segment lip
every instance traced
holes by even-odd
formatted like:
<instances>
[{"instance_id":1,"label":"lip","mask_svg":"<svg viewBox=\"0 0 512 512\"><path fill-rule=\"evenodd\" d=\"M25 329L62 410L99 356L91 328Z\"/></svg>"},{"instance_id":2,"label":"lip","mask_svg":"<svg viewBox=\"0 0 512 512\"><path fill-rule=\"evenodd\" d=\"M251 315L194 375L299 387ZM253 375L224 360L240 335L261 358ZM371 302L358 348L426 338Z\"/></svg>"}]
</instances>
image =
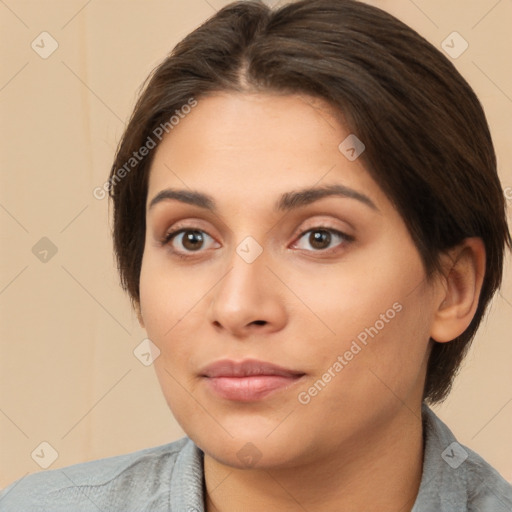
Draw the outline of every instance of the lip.
<instances>
[{"instance_id":1,"label":"lip","mask_svg":"<svg viewBox=\"0 0 512 512\"><path fill-rule=\"evenodd\" d=\"M290 369L267 362L254 359L247 359L239 362L227 359L223 359L207 366L200 372L201 376L210 378L221 377L238 377L259 376L263 375L270 376L295 377L304 374L304 372Z\"/></svg>"},{"instance_id":2,"label":"lip","mask_svg":"<svg viewBox=\"0 0 512 512\"><path fill-rule=\"evenodd\" d=\"M232 360L221 360L207 366L200 372L200 376L204 379L208 387L215 395L228 400L247 402L260 400L280 390L284 390L294 384L306 374L297 370L288 369L271 363L252 359L237 362Z\"/></svg>"}]
</instances>

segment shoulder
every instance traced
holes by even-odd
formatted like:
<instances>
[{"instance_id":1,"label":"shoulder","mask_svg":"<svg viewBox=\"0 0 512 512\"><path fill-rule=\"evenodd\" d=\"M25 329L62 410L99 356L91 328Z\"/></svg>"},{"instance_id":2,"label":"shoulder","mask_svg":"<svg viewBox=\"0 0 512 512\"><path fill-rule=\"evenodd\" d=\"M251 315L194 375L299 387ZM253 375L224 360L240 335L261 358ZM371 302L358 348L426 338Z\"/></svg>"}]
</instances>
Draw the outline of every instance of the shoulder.
<instances>
[{"instance_id":1,"label":"shoulder","mask_svg":"<svg viewBox=\"0 0 512 512\"><path fill-rule=\"evenodd\" d=\"M512 486L486 461L483 458L468 447L463 447L468 454L467 463L465 469L465 476L468 488L468 503L470 504L469 511L487 510L495 512L508 512L512 511Z\"/></svg>"},{"instance_id":2,"label":"shoulder","mask_svg":"<svg viewBox=\"0 0 512 512\"><path fill-rule=\"evenodd\" d=\"M58 511L118 510L122 504L118 502L121 496L126 503L131 503L130 510L137 510L136 503L146 504L169 491L171 477L177 458L189 444L194 444L185 436L178 441L121 455L78 464L58 469L43 471L28 475L16 481L0 492L0 509L5 512L24 511Z\"/></svg>"},{"instance_id":3,"label":"shoulder","mask_svg":"<svg viewBox=\"0 0 512 512\"><path fill-rule=\"evenodd\" d=\"M462 511L475 512L479 511L508 512L512 511L512 486L486 461L478 454L468 447L458 442L451 431L430 408L424 405L423 414L425 437L425 447L422 479L417 500L412 512L423 512L430 511L433 505L439 512L457 512Z\"/></svg>"}]
</instances>

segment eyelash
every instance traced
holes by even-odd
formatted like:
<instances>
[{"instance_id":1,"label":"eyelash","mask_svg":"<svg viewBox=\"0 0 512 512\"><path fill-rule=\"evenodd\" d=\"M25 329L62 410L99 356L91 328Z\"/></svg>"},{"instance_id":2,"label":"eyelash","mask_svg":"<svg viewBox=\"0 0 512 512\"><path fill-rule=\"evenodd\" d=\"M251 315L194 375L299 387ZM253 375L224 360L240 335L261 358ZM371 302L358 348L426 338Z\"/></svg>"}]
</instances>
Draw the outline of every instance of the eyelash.
<instances>
[{"instance_id":1,"label":"eyelash","mask_svg":"<svg viewBox=\"0 0 512 512\"><path fill-rule=\"evenodd\" d=\"M327 232L339 237L343 240L335 247L349 243L354 242L354 237L346 234L339 230L328 226L315 226L299 233L296 237L297 241L301 240L307 233L318 231ZM171 241L180 234L192 231L196 231L206 235L213 239L210 235L203 230L190 226L182 227L168 233L159 241L162 246L170 245ZM181 259L186 259L191 258L204 251L199 250L197 251L188 251L184 254L171 248L172 253ZM312 252L316 253L329 254L333 252L333 248L326 249L312 250L306 252Z\"/></svg>"}]
</instances>

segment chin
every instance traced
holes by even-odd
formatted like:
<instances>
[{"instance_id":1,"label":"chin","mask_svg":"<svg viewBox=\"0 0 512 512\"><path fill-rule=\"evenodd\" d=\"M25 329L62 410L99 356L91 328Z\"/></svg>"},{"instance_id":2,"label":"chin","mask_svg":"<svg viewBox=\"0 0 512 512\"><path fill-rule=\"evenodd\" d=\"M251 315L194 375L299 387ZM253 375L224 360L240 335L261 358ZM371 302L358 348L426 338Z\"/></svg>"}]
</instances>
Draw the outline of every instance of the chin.
<instances>
[{"instance_id":1,"label":"chin","mask_svg":"<svg viewBox=\"0 0 512 512\"><path fill-rule=\"evenodd\" d=\"M205 451L211 458L224 465L234 468L244 470L254 469L263 470L282 468L294 466L288 453L275 452L275 450L269 450L260 445L260 449L256 444L249 442L242 444L234 442L234 446L229 447L223 446L213 447Z\"/></svg>"},{"instance_id":2,"label":"chin","mask_svg":"<svg viewBox=\"0 0 512 512\"><path fill-rule=\"evenodd\" d=\"M295 436L295 442L291 443L289 435L280 435L276 432L268 436L269 429L263 432L244 432L244 435L237 435L240 433L232 432L233 438L226 436L211 438L200 437L192 439L203 451L218 462L231 467L241 469L272 469L294 467L306 454L302 452L305 448Z\"/></svg>"}]
</instances>

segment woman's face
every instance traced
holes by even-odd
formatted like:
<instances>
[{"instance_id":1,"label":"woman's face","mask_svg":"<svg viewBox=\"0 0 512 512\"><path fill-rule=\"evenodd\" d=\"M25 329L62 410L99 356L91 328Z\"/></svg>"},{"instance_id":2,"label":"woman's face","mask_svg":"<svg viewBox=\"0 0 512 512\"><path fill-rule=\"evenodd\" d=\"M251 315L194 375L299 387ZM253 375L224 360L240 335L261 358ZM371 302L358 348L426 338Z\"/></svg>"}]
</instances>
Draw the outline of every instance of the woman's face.
<instances>
[{"instance_id":1,"label":"woman's face","mask_svg":"<svg viewBox=\"0 0 512 512\"><path fill-rule=\"evenodd\" d=\"M364 167L349 132L330 115L328 105L310 97L224 93L199 100L197 106L172 129L157 148L150 175L147 208L147 230L140 282L141 313L148 336L161 352L154 365L167 402L184 431L212 458L232 466L287 467L333 455L333 451L351 449L381 434L386 426L419 410L423 389L431 323L438 296L433 285L427 282L421 259L401 217Z\"/></svg>"}]
</instances>

